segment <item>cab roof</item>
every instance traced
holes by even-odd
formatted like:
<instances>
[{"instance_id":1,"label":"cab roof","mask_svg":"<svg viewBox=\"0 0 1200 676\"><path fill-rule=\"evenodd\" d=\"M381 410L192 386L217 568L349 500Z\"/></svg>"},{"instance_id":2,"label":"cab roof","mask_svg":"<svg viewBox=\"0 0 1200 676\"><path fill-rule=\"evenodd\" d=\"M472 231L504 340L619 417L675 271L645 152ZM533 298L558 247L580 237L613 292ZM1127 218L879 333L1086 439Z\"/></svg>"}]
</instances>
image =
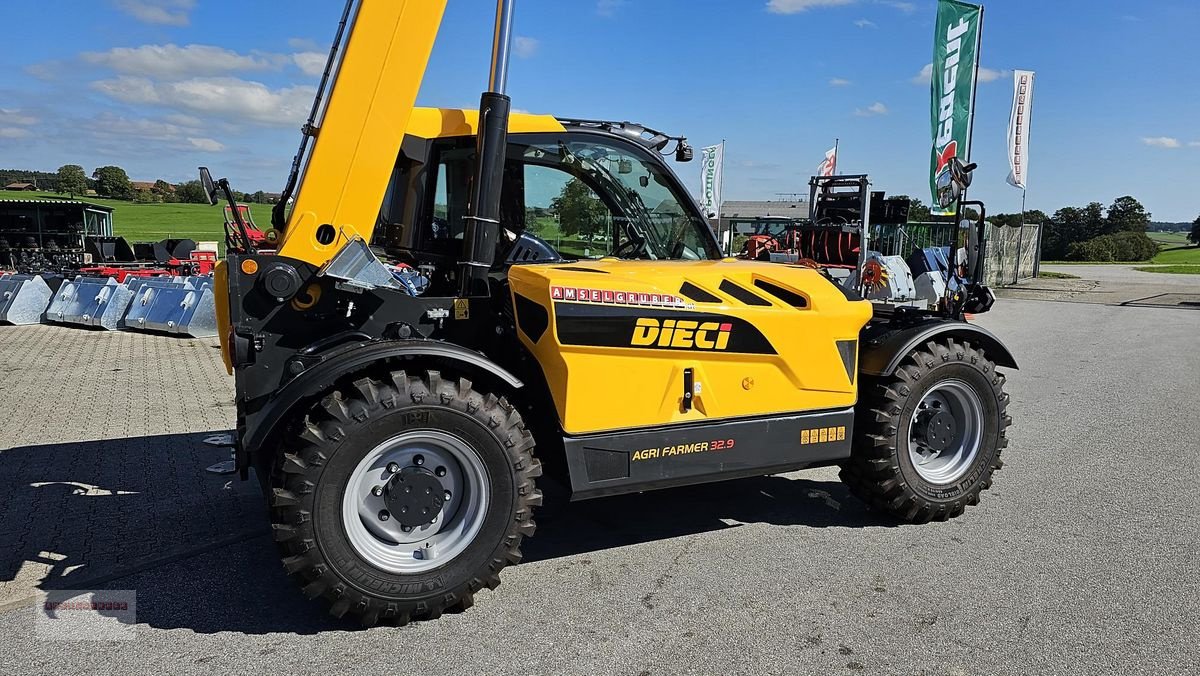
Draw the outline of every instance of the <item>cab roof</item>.
<instances>
[{"instance_id":1,"label":"cab roof","mask_svg":"<svg viewBox=\"0 0 1200 676\"><path fill-rule=\"evenodd\" d=\"M406 133L415 137L429 139L471 136L476 135L478 128L478 110L425 108L418 107L413 110ZM512 112L509 121L509 133L563 132L566 128L555 116Z\"/></svg>"}]
</instances>

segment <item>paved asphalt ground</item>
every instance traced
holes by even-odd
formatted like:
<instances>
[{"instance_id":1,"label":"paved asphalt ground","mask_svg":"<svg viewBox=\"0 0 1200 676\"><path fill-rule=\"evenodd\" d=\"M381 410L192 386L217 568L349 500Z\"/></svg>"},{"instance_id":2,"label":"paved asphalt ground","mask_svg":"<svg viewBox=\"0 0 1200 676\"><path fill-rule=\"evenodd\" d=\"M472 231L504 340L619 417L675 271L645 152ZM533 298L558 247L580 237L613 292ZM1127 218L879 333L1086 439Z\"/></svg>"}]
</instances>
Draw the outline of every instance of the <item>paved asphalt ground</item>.
<instances>
[{"instance_id":1,"label":"paved asphalt ground","mask_svg":"<svg viewBox=\"0 0 1200 676\"><path fill-rule=\"evenodd\" d=\"M1009 376L1014 423L1004 469L980 505L952 523L899 527L864 510L828 470L592 501L539 517L539 534L525 546L526 562L506 571L497 591L480 594L474 609L433 622L363 631L340 624L304 600L282 571L265 530L262 502L251 486L201 472L222 454L199 443L201 433L229 426L231 390L210 344L127 334L98 334L53 327L0 328L1 420L0 607L40 587L137 590L135 639L104 644L39 640L32 599L0 614L0 670L4 673L328 673L711 674L738 673L888 674L1200 674L1200 426L1199 310L1004 299L979 321L1007 341L1023 367Z\"/></svg>"}]
</instances>

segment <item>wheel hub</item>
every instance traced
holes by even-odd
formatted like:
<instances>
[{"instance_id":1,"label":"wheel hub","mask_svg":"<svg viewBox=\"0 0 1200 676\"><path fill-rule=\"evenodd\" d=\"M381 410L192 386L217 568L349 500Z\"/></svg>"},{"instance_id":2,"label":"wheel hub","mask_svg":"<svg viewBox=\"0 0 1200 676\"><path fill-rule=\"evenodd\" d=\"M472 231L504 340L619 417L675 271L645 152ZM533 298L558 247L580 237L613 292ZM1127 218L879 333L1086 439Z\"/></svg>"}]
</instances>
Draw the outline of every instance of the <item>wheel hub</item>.
<instances>
[{"instance_id":1,"label":"wheel hub","mask_svg":"<svg viewBox=\"0 0 1200 676\"><path fill-rule=\"evenodd\" d=\"M402 527L413 528L433 523L443 508L445 501L443 485L433 473L423 468L415 467L408 467L393 475L385 489L384 501L390 514Z\"/></svg>"},{"instance_id":2,"label":"wheel hub","mask_svg":"<svg viewBox=\"0 0 1200 676\"><path fill-rule=\"evenodd\" d=\"M957 425L953 415L949 411L942 409L934 409L920 414L914 432L918 440L930 449L939 453L947 449L953 442L957 433Z\"/></svg>"},{"instance_id":3,"label":"wheel hub","mask_svg":"<svg viewBox=\"0 0 1200 676\"><path fill-rule=\"evenodd\" d=\"M924 394L909 422L908 452L913 468L921 479L936 485L947 485L959 480L968 473L978 457L982 447L984 427L984 408L979 394L966 382L956 379L947 379L937 383Z\"/></svg>"}]
</instances>

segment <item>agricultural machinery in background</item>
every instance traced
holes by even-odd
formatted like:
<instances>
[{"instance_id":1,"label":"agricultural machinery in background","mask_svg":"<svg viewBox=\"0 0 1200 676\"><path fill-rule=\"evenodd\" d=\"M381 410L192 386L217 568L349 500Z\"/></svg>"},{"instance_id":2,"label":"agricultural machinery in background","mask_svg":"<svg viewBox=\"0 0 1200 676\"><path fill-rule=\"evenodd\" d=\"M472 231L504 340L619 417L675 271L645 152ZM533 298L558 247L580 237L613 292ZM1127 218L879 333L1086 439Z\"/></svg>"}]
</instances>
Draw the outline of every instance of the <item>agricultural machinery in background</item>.
<instances>
[{"instance_id":1,"label":"agricultural machinery in background","mask_svg":"<svg viewBox=\"0 0 1200 676\"><path fill-rule=\"evenodd\" d=\"M889 242L888 250L903 251L908 255L887 255L871 240L872 226L903 226L908 222L910 203L907 197L887 198L883 192L872 192L866 174L811 178L808 219L779 219L745 240L739 258L804 266L818 270L845 291L885 305L952 312L986 312L995 301L991 291L971 280L982 280L984 253L984 204L977 202L961 202L978 210L978 216L941 229L945 241L915 243ZM969 176L971 167L962 167L961 176Z\"/></svg>"},{"instance_id":2,"label":"agricultural machinery in background","mask_svg":"<svg viewBox=\"0 0 1200 676\"><path fill-rule=\"evenodd\" d=\"M55 323L113 330L130 329L200 337L216 335L215 307L212 292L212 273L219 253L216 241L199 243L189 239L165 239L157 242L133 243L112 235L111 218L89 219L88 205L62 202L5 201L0 226L0 324ZM81 208L85 218L74 217Z\"/></svg>"}]
</instances>

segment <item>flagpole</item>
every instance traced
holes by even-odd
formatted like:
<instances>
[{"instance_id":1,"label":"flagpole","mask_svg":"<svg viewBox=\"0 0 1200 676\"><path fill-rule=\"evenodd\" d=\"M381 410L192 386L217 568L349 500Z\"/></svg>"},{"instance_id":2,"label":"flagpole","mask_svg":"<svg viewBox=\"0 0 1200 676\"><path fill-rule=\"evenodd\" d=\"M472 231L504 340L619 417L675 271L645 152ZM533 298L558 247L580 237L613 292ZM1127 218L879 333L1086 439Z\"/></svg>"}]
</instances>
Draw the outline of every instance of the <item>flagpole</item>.
<instances>
[{"instance_id":1,"label":"flagpole","mask_svg":"<svg viewBox=\"0 0 1200 676\"><path fill-rule=\"evenodd\" d=\"M979 8L979 24L975 49L974 72L970 105L966 164L970 164L973 147L973 130L975 118L975 111L978 87L981 58L984 21L984 8L981 4ZM959 200L960 204L966 196L968 188L964 188ZM960 216L961 204L956 207L956 218Z\"/></svg>"},{"instance_id":2,"label":"flagpole","mask_svg":"<svg viewBox=\"0 0 1200 676\"><path fill-rule=\"evenodd\" d=\"M840 139L836 138L835 139L834 157L832 175L837 175L837 167L839 156L839 151Z\"/></svg>"},{"instance_id":3,"label":"flagpole","mask_svg":"<svg viewBox=\"0 0 1200 676\"><path fill-rule=\"evenodd\" d=\"M728 237L727 244L722 242L723 248L726 249L725 255L732 256L732 244L734 235L731 224L730 231L726 233L722 232L722 220L724 196L724 170L723 166L726 150L726 139L722 139L721 144L721 166L719 186L718 185L720 199L717 205L717 231L721 237Z\"/></svg>"}]
</instances>

